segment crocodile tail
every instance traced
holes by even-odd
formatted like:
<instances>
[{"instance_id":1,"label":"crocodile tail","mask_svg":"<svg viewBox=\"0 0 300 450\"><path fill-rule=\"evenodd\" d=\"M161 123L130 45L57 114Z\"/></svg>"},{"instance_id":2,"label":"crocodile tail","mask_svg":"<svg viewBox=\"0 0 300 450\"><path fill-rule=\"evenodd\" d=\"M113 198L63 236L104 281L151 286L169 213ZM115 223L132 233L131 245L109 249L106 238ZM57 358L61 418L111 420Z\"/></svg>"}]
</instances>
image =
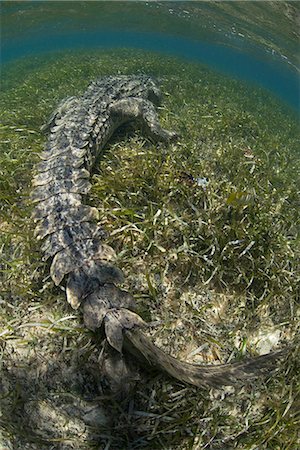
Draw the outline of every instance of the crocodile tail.
<instances>
[{"instance_id":1,"label":"crocodile tail","mask_svg":"<svg viewBox=\"0 0 300 450\"><path fill-rule=\"evenodd\" d=\"M269 354L247 359L247 360L227 364L211 365L206 366L188 363L177 359L169 355L156 346L141 330L137 328L125 330L124 348L128 351L140 359L146 364L164 371L174 378L182 382L199 387L209 387L207 386L217 387L242 383L250 379L255 378L273 369L278 359L284 356L285 350L276 351Z\"/></svg>"},{"instance_id":2,"label":"crocodile tail","mask_svg":"<svg viewBox=\"0 0 300 450\"><path fill-rule=\"evenodd\" d=\"M146 325L140 316L133 311L135 304L131 294L112 283L106 283L87 295L83 303L83 316L86 327L94 331L103 326L108 343L121 355L123 350L132 354L144 364L160 369L179 381L200 387L230 385L256 377L273 368L277 360L284 355L285 350L272 353L254 358L227 364L205 366L187 363L169 355L159 348L143 333L142 328Z\"/></svg>"}]
</instances>

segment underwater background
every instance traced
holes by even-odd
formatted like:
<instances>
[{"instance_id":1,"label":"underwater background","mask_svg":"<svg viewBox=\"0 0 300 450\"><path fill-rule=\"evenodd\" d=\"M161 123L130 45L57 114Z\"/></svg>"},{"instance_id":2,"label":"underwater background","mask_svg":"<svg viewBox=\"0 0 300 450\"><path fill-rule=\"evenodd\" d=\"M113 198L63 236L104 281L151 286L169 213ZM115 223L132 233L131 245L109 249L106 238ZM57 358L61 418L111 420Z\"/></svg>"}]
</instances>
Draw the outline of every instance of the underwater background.
<instances>
[{"instance_id":1,"label":"underwater background","mask_svg":"<svg viewBox=\"0 0 300 450\"><path fill-rule=\"evenodd\" d=\"M157 51L163 54L180 56L190 60L196 60L237 78L255 82L277 94L282 99L299 110L299 8L296 2L226 2L75 2L70 1L50 2L1 2L1 62L4 63L26 55L30 57L38 53L69 49L130 48Z\"/></svg>"},{"instance_id":2,"label":"underwater background","mask_svg":"<svg viewBox=\"0 0 300 450\"><path fill-rule=\"evenodd\" d=\"M298 2L266 1L203 2L41 1L1 1L0 248L0 449L235 449L299 449L299 285L300 279L299 196L300 192L299 123L300 102L299 55L300 6ZM230 362L285 347L289 349L284 362L268 376L243 387L206 391L184 385L156 372L149 373L132 361L138 383L129 398L115 399L105 391L99 365L101 338L83 327L80 311L72 311L66 303L64 293L50 281L48 265L41 259L40 246L34 236L30 195L32 178L46 139L40 129L62 98L82 94L92 80L108 74L146 73L159 79L164 98L158 114L164 127L179 132L180 140L162 150L129 129L120 132L107 147L92 178L93 186L87 202L99 210L102 223L109 235L107 242L118 252L118 264L126 275L125 288L133 293L142 319L152 324L148 332L156 344L174 356L193 363L208 364Z\"/></svg>"}]
</instances>

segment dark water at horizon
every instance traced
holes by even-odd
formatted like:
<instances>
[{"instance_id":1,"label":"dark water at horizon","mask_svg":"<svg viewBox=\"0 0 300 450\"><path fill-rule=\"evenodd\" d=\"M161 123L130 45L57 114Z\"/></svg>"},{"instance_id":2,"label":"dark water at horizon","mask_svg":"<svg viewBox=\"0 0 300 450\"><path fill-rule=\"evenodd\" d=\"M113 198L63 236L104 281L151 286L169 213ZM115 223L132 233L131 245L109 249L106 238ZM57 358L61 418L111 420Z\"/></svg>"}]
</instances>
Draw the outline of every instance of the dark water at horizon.
<instances>
[{"instance_id":1,"label":"dark water at horizon","mask_svg":"<svg viewBox=\"0 0 300 450\"><path fill-rule=\"evenodd\" d=\"M5 64L23 57L30 57L52 51L126 48L149 50L200 62L219 72L260 86L268 90L300 113L300 88L296 49L289 33L278 26L278 33L266 29L262 26L253 30L244 17L236 14L237 8L229 11L213 9L209 2L156 2L152 3L134 2L2 2L1 15L1 63ZM250 15L258 12L252 6L253 2L247 2ZM274 15L274 21L278 20L278 15ZM256 17L252 17L251 23L255 22ZM260 15L265 11L261 8ZM276 32L276 22L274 28Z\"/></svg>"}]
</instances>

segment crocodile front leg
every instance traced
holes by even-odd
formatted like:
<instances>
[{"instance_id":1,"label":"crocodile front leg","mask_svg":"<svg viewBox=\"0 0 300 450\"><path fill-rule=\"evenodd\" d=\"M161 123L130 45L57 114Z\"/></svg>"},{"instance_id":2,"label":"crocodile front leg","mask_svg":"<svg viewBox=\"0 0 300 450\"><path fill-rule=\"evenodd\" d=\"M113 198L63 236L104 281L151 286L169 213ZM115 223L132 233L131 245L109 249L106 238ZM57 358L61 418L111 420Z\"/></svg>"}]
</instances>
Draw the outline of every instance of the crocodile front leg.
<instances>
[{"instance_id":1,"label":"crocodile front leg","mask_svg":"<svg viewBox=\"0 0 300 450\"><path fill-rule=\"evenodd\" d=\"M131 98L122 99L115 102L110 106L110 112L113 116L116 115L122 123L130 121L136 121L142 129L152 140L157 141L169 142L177 139L178 135L176 133L162 128L159 122L158 116L154 106L149 100L141 99L143 98L129 97Z\"/></svg>"}]
</instances>

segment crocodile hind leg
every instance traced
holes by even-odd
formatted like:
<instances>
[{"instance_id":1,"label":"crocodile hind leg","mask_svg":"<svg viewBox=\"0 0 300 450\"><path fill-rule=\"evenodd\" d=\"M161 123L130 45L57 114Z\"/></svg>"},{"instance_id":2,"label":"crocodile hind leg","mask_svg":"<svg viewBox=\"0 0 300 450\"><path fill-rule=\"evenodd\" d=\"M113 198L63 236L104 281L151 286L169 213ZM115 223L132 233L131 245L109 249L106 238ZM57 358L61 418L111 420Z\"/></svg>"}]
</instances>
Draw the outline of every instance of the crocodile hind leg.
<instances>
[{"instance_id":1,"label":"crocodile hind leg","mask_svg":"<svg viewBox=\"0 0 300 450\"><path fill-rule=\"evenodd\" d=\"M170 142L177 139L178 135L177 133L167 130L161 127L155 107L149 100L141 99L143 98L129 97L131 98L122 99L113 103L110 107L111 114L118 116L119 120L122 122L134 121L138 123L142 129L150 138L156 142L162 141L165 142Z\"/></svg>"}]
</instances>

